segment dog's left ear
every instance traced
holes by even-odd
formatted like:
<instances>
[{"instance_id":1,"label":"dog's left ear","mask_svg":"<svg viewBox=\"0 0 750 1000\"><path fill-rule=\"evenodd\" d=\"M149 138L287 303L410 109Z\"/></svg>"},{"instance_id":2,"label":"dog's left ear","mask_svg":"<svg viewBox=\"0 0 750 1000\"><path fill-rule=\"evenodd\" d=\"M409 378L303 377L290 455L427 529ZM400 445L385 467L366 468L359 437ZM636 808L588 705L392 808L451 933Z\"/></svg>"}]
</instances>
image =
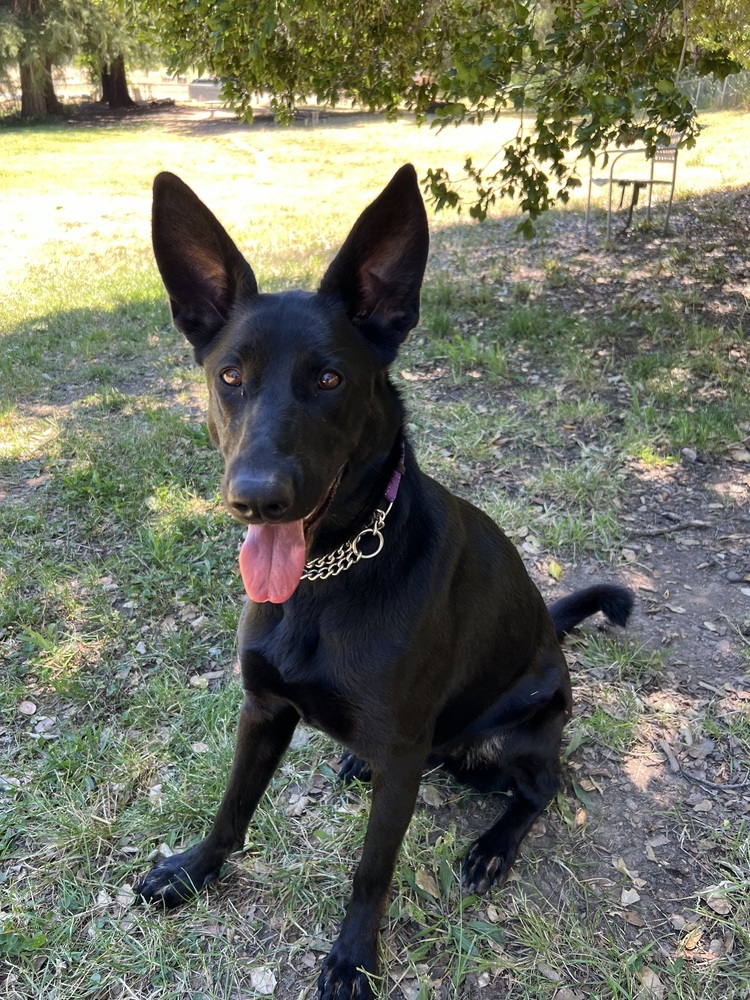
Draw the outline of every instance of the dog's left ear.
<instances>
[{"instance_id":1,"label":"dog's left ear","mask_svg":"<svg viewBox=\"0 0 750 1000\"><path fill-rule=\"evenodd\" d=\"M393 360L400 345L418 321L420 291L428 254L429 238L427 218L414 167L408 164L399 169L385 189L362 213L324 276L319 289L320 293L334 295L344 301L350 319L377 348L387 364Z\"/></svg>"}]
</instances>

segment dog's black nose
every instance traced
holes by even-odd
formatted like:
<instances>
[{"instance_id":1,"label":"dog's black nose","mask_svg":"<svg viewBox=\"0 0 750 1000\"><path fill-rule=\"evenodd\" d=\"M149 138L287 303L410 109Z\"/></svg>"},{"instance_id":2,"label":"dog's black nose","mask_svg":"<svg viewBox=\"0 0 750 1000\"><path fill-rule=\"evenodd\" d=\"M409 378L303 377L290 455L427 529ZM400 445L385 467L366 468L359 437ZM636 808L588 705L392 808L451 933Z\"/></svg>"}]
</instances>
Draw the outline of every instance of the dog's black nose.
<instances>
[{"instance_id":1,"label":"dog's black nose","mask_svg":"<svg viewBox=\"0 0 750 1000\"><path fill-rule=\"evenodd\" d=\"M277 522L282 521L294 502L294 488L290 479L274 475L264 476L248 474L234 477L225 485L225 501L230 512L244 521L265 522Z\"/></svg>"}]
</instances>

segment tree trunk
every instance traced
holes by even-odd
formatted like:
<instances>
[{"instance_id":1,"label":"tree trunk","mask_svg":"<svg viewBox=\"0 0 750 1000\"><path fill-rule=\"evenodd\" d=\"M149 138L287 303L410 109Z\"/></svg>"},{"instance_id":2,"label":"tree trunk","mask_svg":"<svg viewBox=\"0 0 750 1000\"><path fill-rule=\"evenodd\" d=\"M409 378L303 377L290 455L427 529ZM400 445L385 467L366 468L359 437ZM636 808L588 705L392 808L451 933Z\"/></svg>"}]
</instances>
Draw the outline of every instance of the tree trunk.
<instances>
[{"instance_id":1,"label":"tree trunk","mask_svg":"<svg viewBox=\"0 0 750 1000\"><path fill-rule=\"evenodd\" d=\"M109 106L113 109L131 108L135 106L135 102L130 98L125 70L124 57L120 54L112 60L109 69L109 83L110 89L108 99Z\"/></svg>"},{"instance_id":2,"label":"tree trunk","mask_svg":"<svg viewBox=\"0 0 750 1000\"><path fill-rule=\"evenodd\" d=\"M20 76L22 97L21 106L21 117L32 117L45 116L47 109L45 94L45 79L43 67L38 61L25 61L20 63Z\"/></svg>"},{"instance_id":3,"label":"tree trunk","mask_svg":"<svg viewBox=\"0 0 750 1000\"><path fill-rule=\"evenodd\" d=\"M112 77L108 63L107 65L103 66L101 73L101 88L102 92L101 99L101 103L105 103L109 104L112 99Z\"/></svg>"},{"instance_id":4,"label":"tree trunk","mask_svg":"<svg viewBox=\"0 0 750 1000\"><path fill-rule=\"evenodd\" d=\"M55 92L52 74L52 62L48 57L45 62L44 91L45 107L46 113L52 115L54 114L59 115L64 113L64 109Z\"/></svg>"}]
</instances>

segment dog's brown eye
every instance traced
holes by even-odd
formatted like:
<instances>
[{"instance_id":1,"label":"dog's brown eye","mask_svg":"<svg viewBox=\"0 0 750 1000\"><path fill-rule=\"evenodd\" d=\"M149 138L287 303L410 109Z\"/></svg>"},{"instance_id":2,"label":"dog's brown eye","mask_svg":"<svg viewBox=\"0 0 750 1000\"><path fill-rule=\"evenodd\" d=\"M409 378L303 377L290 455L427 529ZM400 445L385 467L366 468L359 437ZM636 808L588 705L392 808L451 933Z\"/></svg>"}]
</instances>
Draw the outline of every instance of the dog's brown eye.
<instances>
[{"instance_id":1,"label":"dog's brown eye","mask_svg":"<svg viewBox=\"0 0 750 1000\"><path fill-rule=\"evenodd\" d=\"M337 388L342 383L342 377L338 372L332 371L325 371L319 376L318 384L321 389L328 390Z\"/></svg>"},{"instance_id":2,"label":"dog's brown eye","mask_svg":"<svg viewBox=\"0 0 750 1000\"><path fill-rule=\"evenodd\" d=\"M224 369L220 374L221 381L230 386L237 387L242 384L242 376L238 369L230 367L231 368Z\"/></svg>"}]
</instances>

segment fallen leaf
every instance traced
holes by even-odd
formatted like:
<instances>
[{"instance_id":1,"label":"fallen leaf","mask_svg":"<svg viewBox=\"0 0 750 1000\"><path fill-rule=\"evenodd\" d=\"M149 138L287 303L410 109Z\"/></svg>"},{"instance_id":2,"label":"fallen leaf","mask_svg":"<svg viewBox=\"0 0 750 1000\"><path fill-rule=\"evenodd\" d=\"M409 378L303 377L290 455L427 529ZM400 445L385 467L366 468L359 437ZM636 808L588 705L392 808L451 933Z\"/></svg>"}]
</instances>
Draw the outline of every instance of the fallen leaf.
<instances>
[{"instance_id":1,"label":"fallen leaf","mask_svg":"<svg viewBox=\"0 0 750 1000\"><path fill-rule=\"evenodd\" d=\"M645 920L636 912L630 911L626 911L623 915L625 922L630 925L640 928L647 926Z\"/></svg>"},{"instance_id":2,"label":"fallen leaf","mask_svg":"<svg viewBox=\"0 0 750 1000\"><path fill-rule=\"evenodd\" d=\"M537 971L546 979L557 984L562 981L562 975L542 962L537 965Z\"/></svg>"},{"instance_id":3,"label":"fallen leaf","mask_svg":"<svg viewBox=\"0 0 750 1000\"><path fill-rule=\"evenodd\" d=\"M47 733L56 725L56 717L50 717L38 716L34 726L35 732L42 734Z\"/></svg>"},{"instance_id":4,"label":"fallen leaf","mask_svg":"<svg viewBox=\"0 0 750 1000\"><path fill-rule=\"evenodd\" d=\"M750 451L744 448L738 447L730 450L730 457L735 461L746 463L750 463Z\"/></svg>"},{"instance_id":5,"label":"fallen leaf","mask_svg":"<svg viewBox=\"0 0 750 1000\"><path fill-rule=\"evenodd\" d=\"M18 706L18 711L22 714L26 716L31 716L35 714L37 710L37 706L32 702L27 700L23 700Z\"/></svg>"},{"instance_id":6,"label":"fallen leaf","mask_svg":"<svg viewBox=\"0 0 750 1000\"><path fill-rule=\"evenodd\" d=\"M116 894L116 903L123 908L128 908L134 904L137 898L130 883L124 883L119 889Z\"/></svg>"},{"instance_id":7,"label":"fallen leaf","mask_svg":"<svg viewBox=\"0 0 750 1000\"><path fill-rule=\"evenodd\" d=\"M695 950L700 942L704 932L702 928L696 928L688 934L682 943L684 948L689 951Z\"/></svg>"},{"instance_id":8,"label":"fallen leaf","mask_svg":"<svg viewBox=\"0 0 750 1000\"><path fill-rule=\"evenodd\" d=\"M647 843L653 848L663 847L668 845L670 842L669 838L665 835L656 835L658 836L649 839Z\"/></svg>"},{"instance_id":9,"label":"fallen leaf","mask_svg":"<svg viewBox=\"0 0 750 1000\"><path fill-rule=\"evenodd\" d=\"M260 967L250 971L250 977L251 985L254 991L264 996L269 996L274 994L277 983L277 979L273 971L267 967Z\"/></svg>"},{"instance_id":10,"label":"fallen leaf","mask_svg":"<svg viewBox=\"0 0 750 1000\"><path fill-rule=\"evenodd\" d=\"M639 872L634 870L632 871L628 868L623 858L618 858L613 861L613 867L630 878L634 880L638 878Z\"/></svg>"},{"instance_id":11,"label":"fallen leaf","mask_svg":"<svg viewBox=\"0 0 750 1000\"><path fill-rule=\"evenodd\" d=\"M724 940L719 938L711 940L708 950L712 958L716 960L724 956Z\"/></svg>"},{"instance_id":12,"label":"fallen leaf","mask_svg":"<svg viewBox=\"0 0 750 1000\"><path fill-rule=\"evenodd\" d=\"M444 800L440 791L433 786L427 785L421 791L421 798L428 806L438 807L443 805Z\"/></svg>"},{"instance_id":13,"label":"fallen leaf","mask_svg":"<svg viewBox=\"0 0 750 1000\"><path fill-rule=\"evenodd\" d=\"M554 560L551 560L548 565L548 573L553 579L558 580L561 578L563 570L560 564Z\"/></svg>"},{"instance_id":14,"label":"fallen leaf","mask_svg":"<svg viewBox=\"0 0 750 1000\"><path fill-rule=\"evenodd\" d=\"M434 877L423 869L417 871L415 878L417 886L430 895L437 899L439 898L439 892Z\"/></svg>"},{"instance_id":15,"label":"fallen leaf","mask_svg":"<svg viewBox=\"0 0 750 1000\"><path fill-rule=\"evenodd\" d=\"M671 603L665 603L666 608L673 612L673 613L681 615L686 613L686 611L683 607L670 604Z\"/></svg>"},{"instance_id":16,"label":"fallen leaf","mask_svg":"<svg viewBox=\"0 0 750 1000\"><path fill-rule=\"evenodd\" d=\"M304 795L296 795L291 798L290 802L285 811L287 816L298 817L303 815L309 803L309 797Z\"/></svg>"},{"instance_id":17,"label":"fallen leaf","mask_svg":"<svg viewBox=\"0 0 750 1000\"><path fill-rule=\"evenodd\" d=\"M713 809L713 804L709 799L705 799L693 806L693 811L700 813L710 813Z\"/></svg>"},{"instance_id":18,"label":"fallen leaf","mask_svg":"<svg viewBox=\"0 0 750 1000\"><path fill-rule=\"evenodd\" d=\"M621 904L624 906L630 906L640 901L641 897L637 890L633 889L623 889L621 896Z\"/></svg>"},{"instance_id":19,"label":"fallen leaf","mask_svg":"<svg viewBox=\"0 0 750 1000\"><path fill-rule=\"evenodd\" d=\"M150 804L155 807L162 807L166 801L166 797L163 792L160 783L150 788L148 794Z\"/></svg>"},{"instance_id":20,"label":"fallen leaf","mask_svg":"<svg viewBox=\"0 0 750 1000\"><path fill-rule=\"evenodd\" d=\"M728 916L732 911L732 906L728 899L718 892L709 892L705 897L706 903L711 910L721 916Z\"/></svg>"},{"instance_id":21,"label":"fallen leaf","mask_svg":"<svg viewBox=\"0 0 750 1000\"><path fill-rule=\"evenodd\" d=\"M665 995L665 988L659 977L655 971L648 966L640 970L639 975L643 988L643 995L654 1000L659 1000Z\"/></svg>"}]
</instances>

